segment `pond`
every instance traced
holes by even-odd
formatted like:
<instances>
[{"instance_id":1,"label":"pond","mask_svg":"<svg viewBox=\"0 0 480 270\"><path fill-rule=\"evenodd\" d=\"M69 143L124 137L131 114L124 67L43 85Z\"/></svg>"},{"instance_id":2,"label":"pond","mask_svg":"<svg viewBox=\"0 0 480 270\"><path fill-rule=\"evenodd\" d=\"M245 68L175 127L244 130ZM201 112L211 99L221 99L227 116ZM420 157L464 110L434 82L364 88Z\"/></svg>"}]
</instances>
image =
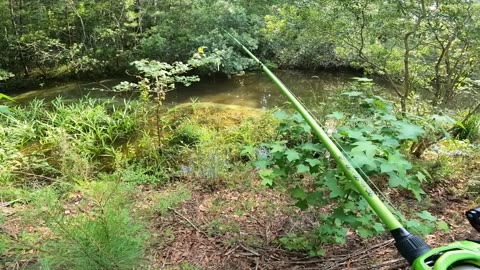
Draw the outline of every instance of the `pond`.
<instances>
[{"instance_id":1,"label":"pond","mask_svg":"<svg viewBox=\"0 0 480 270\"><path fill-rule=\"evenodd\" d=\"M175 90L168 93L165 103L169 105L173 105L195 101L202 102L208 102L266 109L281 105L286 102L285 98L274 84L263 72L252 72L239 76L233 76L229 79L222 77L204 79L187 87L182 86ZM309 104L313 101L320 103L328 103L328 97L336 95L350 83L353 77L360 75L351 73L313 72L308 72L285 70L276 70L275 73L299 99ZM115 95L120 98L130 98L132 94L122 94L106 91L92 90L92 88L101 89L108 89L125 79L110 79L97 82L74 82L50 87L40 88L20 94L14 97L20 104L25 103L35 98L40 99L51 100L58 96L62 96L67 100L75 100L87 95L98 98L110 98Z\"/></svg>"}]
</instances>

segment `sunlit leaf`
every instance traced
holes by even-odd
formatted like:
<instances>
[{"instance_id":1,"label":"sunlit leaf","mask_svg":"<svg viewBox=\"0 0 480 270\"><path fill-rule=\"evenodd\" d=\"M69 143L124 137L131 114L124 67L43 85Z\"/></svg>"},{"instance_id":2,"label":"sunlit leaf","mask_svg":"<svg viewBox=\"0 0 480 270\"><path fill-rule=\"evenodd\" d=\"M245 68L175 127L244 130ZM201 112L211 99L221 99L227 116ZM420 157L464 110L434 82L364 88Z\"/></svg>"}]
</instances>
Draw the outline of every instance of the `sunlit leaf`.
<instances>
[{"instance_id":1,"label":"sunlit leaf","mask_svg":"<svg viewBox=\"0 0 480 270\"><path fill-rule=\"evenodd\" d=\"M313 159L309 158L304 160L311 166L309 167L316 167L314 166L319 165L323 163L319 160L317 159Z\"/></svg>"},{"instance_id":2,"label":"sunlit leaf","mask_svg":"<svg viewBox=\"0 0 480 270\"><path fill-rule=\"evenodd\" d=\"M310 171L310 168L307 166L303 164L300 164L296 166L297 170L297 173L305 173Z\"/></svg>"},{"instance_id":3,"label":"sunlit leaf","mask_svg":"<svg viewBox=\"0 0 480 270\"><path fill-rule=\"evenodd\" d=\"M398 136L399 139L404 140L410 139L415 140L425 132L423 128L417 125L402 121L398 121L393 124L397 127L399 133Z\"/></svg>"},{"instance_id":4,"label":"sunlit leaf","mask_svg":"<svg viewBox=\"0 0 480 270\"><path fill-rule=\"evenodd\" d=\"M437 220L438 219L429 212L425 210L419 213L417 213L417 217L418 216L423 219L428 221L432 221L432 222Z\"/></svg>"},{"instance_id":5,"label":"sunlit leaf","mask_svg":"<svg viewBox=\"0 0 480 270\"><path fill-rule=\"evenodd\" d=\"M439 230L443 230L445 232L449 232L450 230L449 225L444 221L438 221L436 225Z\"/></svg>"},{"instance_id":6,"label":"sunlit leaf","mask_svg":"<svg viewBox=\"0 0 480 270\"><path fill-rule=\"evenodd\" d=\"M292 149L289 149L285 151L286 157L287 155L287 159L289 162L293 162L292 161L300 159L300 156L298 152Z\"/></svg>"}]
</instances>

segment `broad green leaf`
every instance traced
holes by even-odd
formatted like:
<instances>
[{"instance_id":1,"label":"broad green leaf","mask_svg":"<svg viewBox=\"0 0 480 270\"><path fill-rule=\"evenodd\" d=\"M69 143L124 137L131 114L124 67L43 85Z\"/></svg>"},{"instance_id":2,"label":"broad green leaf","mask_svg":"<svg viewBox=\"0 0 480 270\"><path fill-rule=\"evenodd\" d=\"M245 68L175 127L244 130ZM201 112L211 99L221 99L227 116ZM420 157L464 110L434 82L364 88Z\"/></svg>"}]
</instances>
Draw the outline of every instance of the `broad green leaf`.
<instances>
[{"instance_id":1,"label":"broad green leaf","mask_svg":"<svg viewBox=\"0 0 480 270\"><path fill-rule=\"evenodd\" d=\"M421 223L419 221L415 220L411 219L413 220L408 220L405 225L406 225L407 228L412 229L416 229L420 227L421 227Z\"/></svg>"},{"instance_id":2,"label":"broad green leaf","mask_svg":"<svg viewBox=\"0 0 480 270\"><path fill-rule=\"evenodd\" d=\"M409 185L408 183L408 188L414 195L417 200L420 201L422 200L422 195L425 194L425 193L418 182L410 180ZM411 178L410 176L409 178Z\"/></svg>"},{"instance_id":3,"label":"broad green leaf","mask_svg":"<svg viewBox=\"0 0 480 270\"><path fill-rule=\"evenodd\" d=\"M382 163L381 163L380 167L381 173L387 173L394 172L396 169L396 165L388 162L387 161Z\"/></svg>"},{"instance_id":4,"label":"broad green leaf","mask_svg":"<svg viewBox=\"0 0 480 270\"><path fill-rule=\"evenodd\" d=\"M302 127L305 133L309 133L311 132L311 128L309 124L305 123L301 125L303 126Z\"/></svg>"},{"instance_id":5,"label":"broad green leaf","mask_svg":"<svg viewBox=\"0 0 480 270\"><path fill-rule=\"evenodd\" d=\"M292 161L300 159L300 156L298 152L292 149L289 149L285 151L286 157L287 155L287 159L289 162L293 162Z\"/></svg>"},{"instance_id":6,"label":"broad green leaf","mask_svg":"<svg viewBox=\"0 0 480 270\"><path fill-rule=\"evenodd\" d=\"M417 217L418 216L421 218L425 220L432 221L432 222L437 220L437 218L427 211L425 210L419 213L417 213Z\"/></svg>"},{"instance_id":7,"label":"broad green leaf","mask_svg":"<svg viewBox=\"0 0 480 270\"><path fill-rule=\"evenodd\" d=\"M282 152L286 149L286 146L282 144L277 143L273 143L275 144L270 145L271 149L270 151L271 153Z\"/></svg>"},{"instance_id":8,"label":"broad green leaf","mask_svg":"<svg viewBox=\"0 0 480 270\"><path fill-rule=\"evenodd\" d=\"M365 228L361 227L357 229L357 231L358 235L362 238L366 238L370 237L374 235L373 232Z\"/></svg>"},{"instance_id":9,"label":"broad green leaf","mask_svg":"<svg viewBox=\"0 0 480 270\"><path fill-rule=\"evenodd\" d=\"M385 228L383 224L376 222L373 226L374 230L378 233L384 232L385 230Z\"/></svg>"},{"instance_id":10,"label":"broad green leaf","mask_svg":"<svg viewBox=\"0 0 480 270\"><path fill-rule=\"evenodd\" d=\"M273 170L269 169L264 169L259 171L259 176L260 176L262 180L261 184L267 186L273 186L273 177L272 179Z\"/></svg>"},{"instance_id":11,"label":"broad green leaf","mask_svg":"<svg viewBox=\"0 0 480 270\"><path fill-rule=\"evenodd\" d=\"M245 145L240 153L241 156L246 156L253 157L255 156L255 152L256 148L251 145L247 145L246 147Z\"/></svg>"},{"instance_id":12,"label":"broad green leaf","mask_svg":"<svg viewBox=\"0 0 480 270\"><path fill-rule=\"evenodd\" d=\"M0 106L0 114L11 114L11 112L8 107L9 106L1 105Z\"/></svg>"},{"instance_id":13,"label":"broad green leaf","mask_svg":"<svg viewBox=\"0 0 480 270\"><path fill-rule=\"evenodd\" d=\"M298 113L294 113L296 114L293 114L292 118L299 123L305 123L305 121L303 117L303 116Z\"/></svg>"},{"instance_id":14,"label":"broad green leaf","mask_svg":"<svg viewBox=\"0 0 480 270\"><path fill-rule=\"evenodd\" d=\"M318 152L322 150L322 148L320 144L316 144L308 142L309 143L305 143L300 146L300 149L310 151Z\"/></svg>"},{"instance_id":15,"label":"broad green leaf","mask_svg":"<svg viewBox=\"0 0 480 270\"><path fill-rule=\"evenodd\" d=\"M309 207L308 203L304 200L300 200L296 202L295 205L297 207L301 209L301 210L305 210L308 209L308 205Z\"/></svg>"},{"instance_id":16,"label":"broad green leaf","mask_svg":"<svg viewBox=\"0 0 480 270\"><path fill-rule=\"evenodd\" d=\"M300 164L296 166L297 170L297 173L303 173L310 172L310 167L307 166L303 164Z\"/></svg>"},{"instance_id":17,"label":"broad green leaf","mask_svg":"<svg viewBox=\"0 0 480 270\"><path fill-rule=\"evenodd\" d=\"M325 180L326 184L330 191L330 193L329 197L332 198L342 197L344 195L344 191L340 188L339 188L337 180L335 177L327 177Z\"/></svg>"},{"instance_id":18,"label":"broad green leaf","mask_svg":"<svg viewBox=\"0 0 480 270\"><path fill-rule=\"evenodd\" d=\"M315 159L308 158L304 160L311 166L309 167L316 167L314 166L319 165L323 163L320 160L316 159Z\"/></svg>"},{"instance_id":19,"label":"broad green leaf","mask_svg":"<svg viewBox=\"0 0 480 270\"><path fill-rule=\"evenodd\" d=\"M304 190L298 186L294 187L296 188L290 189L290 191L289 191L292 197L297 199L302 200L306 199L306 194Z\"/></svg>"},{"instance_id":20,"label":"broad green leaf","mask_svg":"<svg viewBox=\"0 0 480 270\"><path fill-rule=\"evenodd\" d=\"M341 130L341 134L343 134L349 137L350 138L355 139L361 141L366 140L366 139L363 135L363 133L357 130L354 130L345 128Z\"/></svg>"},{"instance_id":21,"label":"broad green leaf","mask_svg":"<svg viewBox=\"0 0 480 270\"><path fill-rule=\"evenodd\" d=\"M383 141L382 144L382 146L392 148L396 148L400 145L398 140L392 137L388 136L386 136Z\"/></svg>"},{"instance_id":22,"label":"broad green leaf","mask_svg":"<svg viewBox=\"0 0 480 270\"><path fill-rule=\"evenodd\" d=\"M388 173L389 177L389 187L394 188L401 186L402 187L407 188L407 184L405 180L406 179L403 179L394 173Z\"/></svg>"},{"instance_id":23,"label":"broad green leaf","mask_svg":"<svg viewBox=\"0 0 480 270\"><path fill-rule=\"evenodd\" d=\"M388 163L393 164L395 167L396 165L396 171L400 173L401 175L404 174L403 172L412 168L412 164L408 161L405 158L398 150L396 150L392 153L389 153L388 156Z\"/></svg>"},{"instance_id":24,"label":"broad green leaf","mask_svg":"<svg viewBox=\"0 0 480 270\"><path fill-rule=\"evenodd\" d=\"M449 226L446 222L442 220L443 221L438 221L436 225L437 228L444 231L444 232L448 232L450 231Z\"/></svg>"},{"instance_id":25,"label":"broad green leaf","mask_svg":"<svg viewBox=\"0 0 480 270\"><path fill-rule=\"evenodd\" d=\"M424 134L424 130L422 127L406 122L402 121L398 121L393 124L397 127L398 133L398 138L402 140L406 140L408 139L415 140L420 136Z\"/></svg>"},{"instance_id":26,"label":"broad green leaf","mask_svg":"<svg viewBox=\"0 0 480 270\"><path fill-rule=\"evenodd\" d=\"M311 192L307 193L307 197L306 200L309 205L317 205L319 206L324 204L325 202L325 200L323 192L317 191L315 192Z\"/></svg>"},{"instance_id":27,"label":"broad green leaf","mask_svg":"<svg viewBox=\"0 0 480 270\"><path fill-rule=\"evenodd\" d=\"M390 122L391 121L396 121L397 119L394 115L385 113L386 114L382 114L380 117L381 120Z\"/></svg>"},{"instance_id":28,"label":"broad green leaf","mask_svg":"<svg viewBox=\"0 0 480 270\"><path fill-rule=\"evenodd\" d=\"M378 149L372 142L368 141L359 141L361 142L356 142L352 144L357 146L353 148L352 149L351 151L352 153L357 152L364 152L368 158L373 158L375 155Z\"/></svg>"},{"instance_id":29,"label":"broad green leaf","mask_svg":"<svg viewBox=\"0 0 480 270\"><path fill-rule=\"evenodd\" d=\"M364 152L351 152L351 157L352 165L356 168L360 168L366 166L368 170L373 170L377 169L377 165L372 157L368 157Z\"/></svg>"},{"instance_id":30,"label":"broad green leaf","mask_svg":"<svg viewBox=\"0 0 480 270\"><path fill-rule=\"evenodd\" d=\"M270 160L264 159L260 159L258 160L257 160L253 163L255 167L262 169L264 169L268 167L271 163L270 164Z\"/></svg>"}]
</instances>

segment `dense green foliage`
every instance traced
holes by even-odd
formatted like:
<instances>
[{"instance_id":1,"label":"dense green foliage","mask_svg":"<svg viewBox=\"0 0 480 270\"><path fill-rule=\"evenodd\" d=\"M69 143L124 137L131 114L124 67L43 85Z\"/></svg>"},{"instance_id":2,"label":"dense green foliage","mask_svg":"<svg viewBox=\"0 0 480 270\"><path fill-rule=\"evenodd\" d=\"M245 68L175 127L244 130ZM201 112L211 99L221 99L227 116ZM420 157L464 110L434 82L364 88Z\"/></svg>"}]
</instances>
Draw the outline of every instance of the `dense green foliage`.
<instances>
[{"instance_id":1,"label":"dense green foliage","mask_svg":"<svg viewBox=\"0 0 480 270\"><path fill-rule=\"evenodd\" d=\"M269 66L315 70L319 68L352 68L381 78L393 89L394 97L386 98L368 78L358 78L340 95L320 104L323 108L310 108L351 162L387 200L393 198L405 202L397 205L404 214L396 213L405 226L423 235L438 229L448 230L448 225L425 210L431 198L425 191L442 183L457 171L455 155L477 158L480 127L478 92L480 77L480 5L479 1L451 0L434 1L368 0L343 1L325 0L286 1L208 0L151 1L131 0L0 0L0 78L0 92L63 77L129 74L133 78L112 88L111 92L138 92L131 100L83 98L73 102L58 98L50 102L35 100L26 105L15 105L9 96L0 93L0 207L11 210L13 214L0 215L0 231L19 225L25 231L0 235L0 268L34 267L44 269L132 269L148 265L146 251L168 243L175 237L168 229L159 233L153 223L174 213L192 226L199 235L211 237L232 233L245 234L231 218L216 217L201 229L174 209L193 197L194 189L210 195L227 188L256 190L255 180L276 191L279 198L287 192L296 206L310 215L309 227L294 228L265 241L315 256L325 255L325 244L342 243L352 234L366 238L385 232L382 225L300 116L287 111L263 112L249 108L196 103L169 108L162 106L168 91L199 81L200 76L221 73L230 76L255 67L254 62L243 54L223 30L227 30L237 37ZM446 110L459 96L468 101L458 112ZM236 208L237 218L258 204ZM423 155L433 145L433 158Z\"/></svg>"},{"instance_id":2,"label":"dense green foliage","mask_svg":"<svg viewBox=\"0 0 480 270\"><path fill-rule=\"evenodd\" d=\"M342 171L338 168L326 149L311 132L311 128L299 114L288 115L282 111L274 115L280 120L275 141L260 145L256 150L250 146L244 150L257 157L254 165L260 169L259 173L263 185L287 190L296 201L295 205L304 210L309 208L322 209L328 206L329 212L319 215L320 221L313 231L288 235L280 241L288 248L295 250L307 250L310 255L322 255L325 251L320 247L326 243L344 243L347 230L345 226L352 228L362 237L367 237L384 232L384 228ZM390 189L399 188L411 191L419 202L425 193L421 187L424 181L429 177L429 173L420 168L415 168L403 152L413 142L418 140L425 131L423 127L406 119L399 119L393 109L393 103L380 97L366 94L361 84L353 87L356 91L343 92L344 97L339 97L338 102L358 103L359 107L344 112L335 112L327 116L329 128L336 131L333 137L355 168L361 171L365 179L371 179L369 184L377 188L377 192L384 192ZM419 217L430 223L425 225L414 220L407 221L404 216L397 212L398 217L410 229L423 234L431 233L435 227L430 222L437 220L427 212L418 213ZM443 221L439 226L445 228Z\"/></svg>"},{"instance_id":3,"label":"dense green foliage","mask_svg":"<svg viewBox=\"0 0 480 270\"><path fill-rule=\"evenodd\" d=\"M107 1L103 0L59 1L2 0L0 4L0 27L5 30L5 39L0 40L0 81L15 72L17 80L35 73L49 78L57 74L121 72L134 60L145 58L164 62L187 61L197 48L216 54L221 61L203 67L203 72L235 73L252 66L252 61L241 54L222 30L226 29L237 35L244 44L270 63L285 67L314 68L345 66L363 69L367 72L381 75L391 83L400 100L404 113L408 108L409 100L416 92L429 94L432 105L447 104L458 94L478 87L480 59L478 52L480 41L480 4L475 1L454 0L436 1L431 0L413 1L308 1L226 1L220 0L198 1Z\"/></svg>"}]
</instances>

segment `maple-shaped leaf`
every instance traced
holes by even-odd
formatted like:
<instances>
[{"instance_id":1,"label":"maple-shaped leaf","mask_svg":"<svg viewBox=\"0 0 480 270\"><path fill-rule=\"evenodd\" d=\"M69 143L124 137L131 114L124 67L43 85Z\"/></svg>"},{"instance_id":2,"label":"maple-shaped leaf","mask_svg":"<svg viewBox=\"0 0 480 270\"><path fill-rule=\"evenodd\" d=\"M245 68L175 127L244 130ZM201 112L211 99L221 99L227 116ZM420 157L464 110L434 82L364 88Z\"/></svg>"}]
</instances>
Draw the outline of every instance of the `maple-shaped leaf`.
<instances>
[{"instance_id":1,"label":"maple-shaped leaf","mask_svg":"<svg viewBox=\"0 0 480 270\"><path fill-rule=\"evenodd\" d=\"M271 162L269 160L265 159L260 159L254 162L254 166L258 168L263 169L267 168L270 164Z\"/></svg>"},{"instance_id":2,"label":"maple-shaped leaf","mask_svg":"<svg viewBox=\"0 0 480 270\"><path fill-rule=\"evenodd\" d=\"M271 148L270 152L273 153L279 152L283 152L286 147L285 146L285 145L280 144L276 143L272 145L271 144Z\"/></svg>"},{"instance_id":3,"label":"maple-shaped leaf","mask_svg":"<svg viewBox=\"0 0 480 270\"><path fill-rule=\"evenodd\" d=\"M293 162L292 161L300 159L300 156L298 152L292 149L289 149L285 151L286 157L287 155L287 159L289 162Z\"/></svg>"},{"instance_id":4,"label":"maple-shaped leaf","mask_svg":"<svg viewBox=\"0 0 480 270\"><path fill-rule=\"evenodd\" d=\"M334 198L341 197L345 194L342 189L339 188L337 180L335 177L327 177L326 181L325 182L327 186L330 190L330 198Z\"/></svg>"},{"instance_id":5,"label":"maple-shaped leaf","mask_svg":"<svg viewBox=\"0 0 480 270\"><path fill-rule=\"evenodd\" d=\"M393 173L388 173L389 177L390 175L389 182L389 186L392 188L398 187L400 186L405 188L407 187L407 183L404 179L400 177L396 174L392 172Z\"/></svg>"},{"instance_id":6,"label":"maple-shaped leaf","mask_svg":"<svg viewBox=\"0 0 480 270\"><path fill-rule=\"evenodd\" d=\"M377 165L374 159L366 155L365 152L351 152L351 157L352 165L357 168L360 168L364 166L367 166L369 170L373 170L377 169Z\"/></svg>"},{"instance_id":7,"label":"maple-shaped leaf","mask_svg":"<svg viewBox=\"0 0 480 270\"><path fill-rule=\"evenodd\" d=\"M309 167L314 167L314 166L322 164L322 162L320 160L316 159L315 159L308 158L304 160L311 166Z\"/></svg>"},{"instance_id":8,"label":"maple-shaped leaf","mask_svg":"<svg viewBox=\"0 0 480 270\"><path fill-rule=\"evenodd\" d=\"M303 164L300 164L296 166L297 170L297 173L305 173L310 171L310 168L307 166Z\"/></svg>"},{"instance_id":9,"label":"maple-shaped leaf","mask_svg":"<svg viewBox=\"0 0 480 270\"><path fill-rule=\"evenodd\" d=\"M399 133L398 135L398 139L402 140L406 140L410 139L413 140L417 140L418 137L424 134L424 132L425 132L423 128L417 125L402 121L398 121L393 124L397 127Z\"/></svg>"},{"instance_id":10,"label":"maple-shaped leaf","mask_svg":"<svg viewBox=\"0 0 480 270\"><path fill-rule=\"evenodd\" d=\"M273 186L273 170L269 169L264 169L259 172L259 176L263 179L262 180L261 184L267 186Z\"/></svg>"},{"instance_id":11,"label":"maple-shaped leaf","mask_svg":"<svg viewBox=\"0 0 480 270\"><path fill-rule=\"evenodd\" d=\"M306 198L306 194L304 190L298 186L296 186L296 187L289 190L290 193L293 198L301 200L305 200Z\"/></svg>"},{"instance_id":12,"label":"maple-shaped leaf","mask_svg":"<svg viewBox=\"0 0 480 270\"><path fill-rule=\"evenodd\" d=\"M353 148L352 148L351 152L364 152L367 157L369 158L373 158L375 155L378 149L379 148L370 141L358 141L360 142L356 142L352 144L357 146Z\"/></svg>"},{"instance_id":13,"label":"maple-shaped leaf","mask_svg":"<svg viewBox=\"0 0 480 270\"><path fill-rule=\"evenodd\" d=\"M316 144L308 142L309 143L305 143L300 146L300 149L309 151L313 151L318 152L322 150L322 148L320 144L316 143Z\"/></svg>"},{"instance_id":14,"label":"maple-shaped leaf","mask_svg":"<svg viewBox=\"0 0 480 270\"><path fill-rule=\"evenodd\" d=\"M425 210L419 213L417 213L417 217L418 216L423 219L428 221L432 221L432 222L437 220L438 219L429 212Z\"/></svg>"}]
</instances>

